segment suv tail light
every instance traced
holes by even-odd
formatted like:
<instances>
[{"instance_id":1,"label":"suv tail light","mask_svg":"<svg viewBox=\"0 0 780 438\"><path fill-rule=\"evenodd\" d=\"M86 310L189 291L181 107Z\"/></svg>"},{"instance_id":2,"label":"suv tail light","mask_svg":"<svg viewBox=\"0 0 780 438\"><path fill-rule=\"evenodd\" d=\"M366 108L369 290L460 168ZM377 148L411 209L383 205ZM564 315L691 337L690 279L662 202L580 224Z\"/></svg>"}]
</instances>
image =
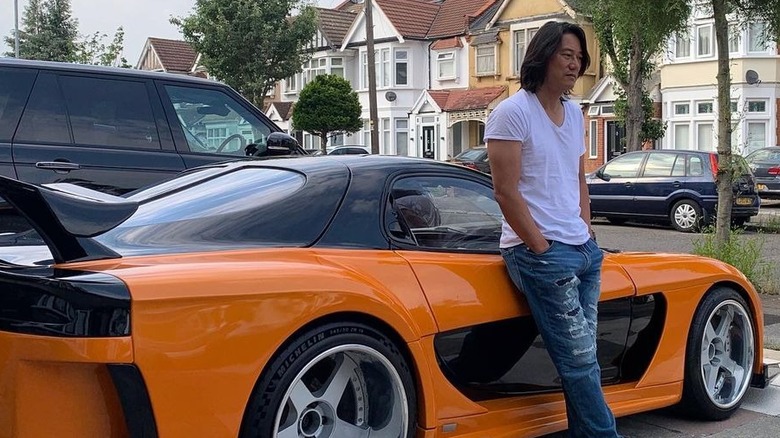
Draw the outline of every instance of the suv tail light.
<instances>
[{"instance_id":1,"label":"suv tail light","mask_svg":"<svg viewBox=\"0 0 780 438\"><path fill-rule=\"evenodd\" d=\"M780 166L773 166L775 167L770 167L768 170L768 174L778 176L776 175L780 175Z\"/></svg>"},{"instance_id":2,"label":"suv tail light","mask_svg":"<svg viewBox=\"0 0 780 438\"><path fill-rule=\"evenodd\" d=\"M718 172L718 155L711 152L710 157L710 162L713 178L717 180Z\"/></svg>"}]
</instances>

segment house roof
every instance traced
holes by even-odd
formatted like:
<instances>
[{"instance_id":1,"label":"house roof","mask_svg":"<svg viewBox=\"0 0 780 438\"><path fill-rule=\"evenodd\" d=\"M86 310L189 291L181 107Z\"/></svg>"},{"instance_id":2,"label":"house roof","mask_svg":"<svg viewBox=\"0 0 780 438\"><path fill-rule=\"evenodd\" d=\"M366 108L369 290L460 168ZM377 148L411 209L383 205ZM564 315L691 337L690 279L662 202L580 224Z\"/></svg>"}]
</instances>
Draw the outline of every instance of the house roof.
<instances>
[{"instance_id":1,"label":"house roof","mask_svg":"<svg viewBox=\"0 0 780 438\"><path fill-rule=\"evenodd\" d=\"M428 38L433 38L451 36L465 34L471 21L479 16L499 0L444 0L441 4L438 12L427 35Z\"/></svg>"},{"instance_id":2,"label":"house roof","mask_svg":"<svg viewBox=\"0 0 780 438\"><path fill-rule=\"evenodd\" d=\"M152 47L164 69L167 72L190 73L197 58L197 54L190 44L185 41L148 37L148 44Z\"/></svg>"},{"instance_id":3,"label":"house roof","mask_svg":"<svg viewBox=\"0 0 780 438\"><path fill-rule=\"evenodd\" d=\"M440 9L440 5L426 0L374 0L379 6L401 35L405 37L422 39L426 38Z\"/></svg>"},{"instance_id":4,"label":"house roof","mask_svg":"<svg viewBox=\"0 0 780 438\"><path fill-rule=\"evenodd\" d=\"M345 0L340 4L333 9L345 12L351 12L356 13L361 11L363 6L362 1L358 3L351 0Z\"/></svg>"},{"instance_id":5,"label":"house roof","mask_svg":"<svg viewBox=\"0 0 780 438\"><path fill-rule=\"evenodd\" d=\"M503 86L461 90L429 90L428 93L442 111L447 112L482 109L486 109L494 101L505 93L507 89Z\"/></svg>"},{"instance_id":6,"label":"house roof","mask_svg":"<svg viewBox=\"0 0 780 438\"><path fill-rule=\"evenodd\" d=\"M340 46L347 34L357 14L353 12L344 11L333 9L317 8L318 14L318 23L321 31L332 46Z\"/></svg>"},{"instance_id":7,"label":"house roof","mask_svg":"<svg viewBox=\"0 0 780 438\"><path fill-rule=\"evenodd\" d=\"M280 116L283 120L287 120L291 119L292 115L292 110L294 102L289 102L276 101L272 102L269 102L266 108L263 109L265 113L273 105Z\"/></svg>"},{"instance_id":8,"label":"house roof","mask_svg":"<svg viewBox=\"0 0 780 438\"><path fill-rule=\"evenodd\" d=\"M431 47L432 50L443 50L463 47L461 40L458 36L449 38L436 40Z\"/></svg>"}]
</instances>

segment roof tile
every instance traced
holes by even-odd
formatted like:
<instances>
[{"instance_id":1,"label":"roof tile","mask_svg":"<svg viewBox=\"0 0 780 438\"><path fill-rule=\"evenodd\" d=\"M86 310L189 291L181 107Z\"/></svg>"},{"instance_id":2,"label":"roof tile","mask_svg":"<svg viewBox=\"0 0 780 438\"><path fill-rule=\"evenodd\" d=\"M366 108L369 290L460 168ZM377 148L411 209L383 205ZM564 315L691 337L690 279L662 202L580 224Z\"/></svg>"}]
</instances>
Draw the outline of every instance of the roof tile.
<instances>
[{"instance_id":1,"label":"roof tile","mask_svg":"<svg viewBox=\"0 0 780 438\"><path fill-rule=\"evenodd\" d=\"M186 73L190 72L197 58L197 54L190 44L185 41L149 37L148 39L150 44L153 48L165 70L169 72Z\"/></svg>"},{"instance_id":2,"label":"roof tile","mask_svg":"<svg viewBox=\"0 0 780 438\"><path fill-rule=\"evenodd\" d=\"M494 101L505 93L507 89L503 86L491 87L461 90L429 90L428 93L442 110L447 112L482 109L486 109Z\"/></svg>"},{"instance_id":3,"label":"roof tile","mask_svg":"<svg viewBox=\"0 0 780 438\"><path fill-rule=\"evenodd\" d=\"M353 12L346 12L333 9L317 8L319 21L319 25L320 29L326 37L331 45L336 46L340 46L347 34L357 14Z\"/></svg>"}]
</instances>

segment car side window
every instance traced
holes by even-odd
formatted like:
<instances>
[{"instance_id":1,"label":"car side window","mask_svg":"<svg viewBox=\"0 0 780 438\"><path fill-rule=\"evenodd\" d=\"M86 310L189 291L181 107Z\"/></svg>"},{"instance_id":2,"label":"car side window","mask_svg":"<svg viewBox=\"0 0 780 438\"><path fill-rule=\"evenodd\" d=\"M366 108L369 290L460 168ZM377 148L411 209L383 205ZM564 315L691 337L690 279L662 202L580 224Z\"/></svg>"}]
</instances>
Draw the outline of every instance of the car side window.
<instances>
[{"instance_id":1,"label":"car side window","mask_svg":"<svg viewBox=\"0 0 780 438\"><path fill-rule=\"evenodd\" d=\"M65 105L62 99L56 76L50 73L40 73L36 81L18 128L14 139L15 143L41 143L70 144L72 141L66 115Z\"/></svg>"},{"instance_id":2,"label":"car side window","mask_svg":"<svg viewBox=\"0 0 780 438\"><path fill-rule=\"evenodd\" d=\"M161 149L159 138L146 83L138 81L62 75L60 81L73 132L74 144L145 149Z\"/></svg>"},{"instance_id":3,"label":"car side window","mask_svg":"<svg viewBox=\"0 0 780 438\"><path fill-rule=\"evenodd\" d=\"M674 166L676 154L664 153L650 153L644 167L643 177L671 177Z\"/></svg>"},{"instance_id":4,"label":"car side window","mask_svg":"<svg viewBox=\"0 0 780 438\"><path fill-rule=\"evenodd\" d=\"M0 142L9 142L16 128L23 109L36 76L37 71L28 69L10 69L0 68Z\"/></svg>"},{"instance_id":5,"label":"car side window","mask_svg":"<svg viewBox=\"0 0 780 438\"><path fill-rule=\"evenodd\" d=\"M603 173L613 178L630 178L637 177L639 173L640 167L644 154L628 154L616 158L607 164L604 169Z\"/></svg>"},{"instance_id":6,"label":"car side window","mask_svg":"<svg viewBox=\"0 0 780 438\"><path fill-rule=\"evenodd\" d=\"M701 157L693 155L689 157L689 169L688 176L702 176L704 173L704 165Z\"/></svg>"},{"instance_id":7,"label":"car side window","mask_svg":"<svg viewBox=\"0 0 780 438\"><path fill-rule=\"evenodd\" d=\"M197 153L212 153L244 156L246 146L250 144L265 145L266 140L271 131L269 126L264 123L230 96L222 91L190 87L167 85L165 89L170 99L190 150Z\"/></svg>"},{"instance_id":8,"label":"car side window","mask_svg":"<svg viewBox=\"0 0 780 438\"><path fill-rule=\"evenodd\" d=\"M679 155L679 153L676 157L673 169L672 170L672 176L682 177L686 175L686 171L685 168L686 164L686 160L684 155Z\"/></svg>"},{"instance_id":9,"label":"car side window","mask_svg":"<svg viewBox=\"0 0 780 438\"><path fill-rule=\"evenodd\" d=\"M490 188L475 181L449 177L421 176L403 178L394 183L391 190L391 202L395 215L412 237L415 244L421 248L435 250L498 251L502 222L502 214Z\"/></svg>"}]
</instances>

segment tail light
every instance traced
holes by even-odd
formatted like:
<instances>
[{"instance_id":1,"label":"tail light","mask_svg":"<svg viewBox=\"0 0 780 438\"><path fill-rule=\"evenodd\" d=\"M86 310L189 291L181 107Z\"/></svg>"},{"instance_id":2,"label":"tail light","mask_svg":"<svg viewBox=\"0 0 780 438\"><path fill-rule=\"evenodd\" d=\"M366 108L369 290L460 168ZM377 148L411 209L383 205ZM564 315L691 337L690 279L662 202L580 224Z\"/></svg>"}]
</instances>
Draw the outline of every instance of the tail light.
<instances>
[{"instance_id":1,"label":"tail light","mask_svg":"<svg viewBox=\"0 0 780 438\"><path fill-rule=\"evenodd\" d=\"M773 166L775 167L770 167L768 170L768 174L778 176L776 175L780 175L780 166Z\"/></svg>"},{"instance_id":2,"label":"tail light","mask_svg":"<svg viewBox=\"0 0 780 438\"><path fill-rule=\"evenodd\" d=\"M477 170L477 167L475 163L468 162L464 162L466 163L463 163L463 166L467 167L471 169Z\"/></svg>"},{"instance_id":3,"label":"tail light","mask_svg":"<svg viewBox=\"0 0 780 438\"><path fill-rule=\"evenodd\" d=\"M718 155L716 154L710 154L710 161L711 169L713 177L717 180L718 172Z\"/></svg>"}]
</instances>

